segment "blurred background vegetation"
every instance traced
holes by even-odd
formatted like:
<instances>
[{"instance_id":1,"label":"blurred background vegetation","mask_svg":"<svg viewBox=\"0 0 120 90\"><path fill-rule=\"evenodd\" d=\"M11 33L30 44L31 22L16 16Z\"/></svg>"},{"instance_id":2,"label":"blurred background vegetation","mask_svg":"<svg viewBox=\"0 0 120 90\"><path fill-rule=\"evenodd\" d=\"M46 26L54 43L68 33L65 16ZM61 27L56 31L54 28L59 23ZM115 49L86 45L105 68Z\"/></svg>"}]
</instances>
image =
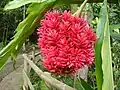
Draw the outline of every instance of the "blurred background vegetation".
<instances>
[{"instance_id":1,"label":"blurred background vegetation","mask_svg":"<svg viewBox=\"0 0 120 90\"><path fill-rule=\"evenodd\" d=\"M12 38L15 32L14 32L16 28L20 21L21 23L22 19L23 21L24 9L23 7L16 9L8 11L4 11L3 9L6 4L10 1L13 1L11 0L0 0L0 47L2 48L6 46L7 44Z\"/></svg>"}]
</instances>

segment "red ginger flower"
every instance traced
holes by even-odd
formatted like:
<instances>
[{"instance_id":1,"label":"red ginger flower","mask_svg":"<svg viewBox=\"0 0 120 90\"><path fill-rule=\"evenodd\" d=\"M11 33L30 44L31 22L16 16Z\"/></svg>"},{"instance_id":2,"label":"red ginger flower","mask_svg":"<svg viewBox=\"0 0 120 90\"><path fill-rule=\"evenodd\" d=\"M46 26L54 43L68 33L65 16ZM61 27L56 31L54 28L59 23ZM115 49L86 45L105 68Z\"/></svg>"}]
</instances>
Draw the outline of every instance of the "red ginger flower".
<instances>
[{"instance_id":1,"label":"red ginger flower","mask_svg":"<svg viewBox=\"0 0 120 90\"><path fill-rule=\"evenodd\" d=\"M73 16L68 12L66 11L61 14L57 11L53 11L55 12L48 12L45 17L45 19L43 19L41 23L41 27L38 28L38 34L39 36L38 43L41 50L42 56L43 54L44 59L43 63L46 68L51 72L59 74L74 74L77 70L81 68L85 65L89 65L93 63L94 57L94 44L96 40L96 36L88 24L83 18L78 18L80 17Z\"/></svg>"}]
</instances>

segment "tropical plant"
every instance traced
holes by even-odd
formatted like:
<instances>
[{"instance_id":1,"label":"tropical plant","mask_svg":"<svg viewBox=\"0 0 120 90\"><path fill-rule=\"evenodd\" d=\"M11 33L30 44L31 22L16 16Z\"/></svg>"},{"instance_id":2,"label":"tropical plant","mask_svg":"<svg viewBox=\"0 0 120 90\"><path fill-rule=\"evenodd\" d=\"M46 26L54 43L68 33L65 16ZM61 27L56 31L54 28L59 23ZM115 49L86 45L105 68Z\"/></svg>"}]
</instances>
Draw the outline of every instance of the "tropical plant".
<instances>
[{"instance_id":1,"label":"tropical plant","mask_svg":"<svg viewBox=\"0 0 120 90\"><path fill-rule=\"evenodd\" d=\"M16 33L13 38L15 38L9 42L7 46L3 48L0 52L0 71L3 68L9 57L11 57L15 59L27 37L29 37L38 26L39 24L39 22L46 12L51 8L57 7L64 4L70 4L77 3L77 4L82 2L82 0L68 0L70 1L62 0L18 0L20 1L15 0L13 1L12 1L5 6L4 10L14 9L22 6L28 4L30 4L27 10L27 12L28 16L19 24L16 30ZM107 0L98 0L99 1L93 0L88 0L88 2L101 2L103 1L103 4L101 5L100 12L99 20L97 24L96 30L97 37L98 39L95 46L95 72L97 85L97 89L100 90L114 90L113 74L112 67L112 60L111 51L110 30L111 28L116 27L118 28L120 26L110 26L109 24L109 20L108 7ZM83 81L81 81L82 85L83 85L84 89L81 90L90 90L90 88L85 88L85 87L89 85L87 84ZM116 3L118 1L116 0L108 0L108 2ZM118 35L113 34L112 36L115 37L120 35L116 34Z\"/></svg>"}]
</instances>

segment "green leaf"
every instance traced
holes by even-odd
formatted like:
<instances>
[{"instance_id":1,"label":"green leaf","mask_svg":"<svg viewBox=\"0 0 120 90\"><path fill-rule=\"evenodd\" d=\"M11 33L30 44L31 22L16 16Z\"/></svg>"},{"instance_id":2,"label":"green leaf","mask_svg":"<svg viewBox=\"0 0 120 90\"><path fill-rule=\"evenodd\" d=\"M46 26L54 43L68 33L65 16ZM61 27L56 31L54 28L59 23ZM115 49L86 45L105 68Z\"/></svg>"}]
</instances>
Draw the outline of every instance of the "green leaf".
<instances>
[{"instance_id":1,"label":"green leaf","mask_svg":"<svg viewBox=\"0 0 120 90\"><path fill-rule=\"evenodd\" d=\"M82 79L77 79L76 82L76 89L79 90L93 90L89 84L85 81Z\"/></svg>"},{"instance_id":2,"label":"green leaf","mask_svg":"<svg viewBox=\"0 0 120 90\"><path fill-rule=\"evenodd\" d=\"M72 87L73 87L73 78L67 77L65 77L64 81L65 79L64 83Z\"/></svg>"},{"instance_id":3,"label":"green leaf","mask_svg":"<svg viewBox=\"0 0 120 90\"><path fill-rule=\"evenodd\" d=\"M82 79L81 78L81 83L85 90L93 90L91 86L85 81Z\"/></svg>"},{"instance_id":4,"label":"green leaf","mask_svg":"<svg viewBox=\"0 0 120 90\"><path fill-rule=\"evenodd\" d=\"M16 34L14 35L14 39L5 47L0 51L0 71L1 71L6 62L11 55L15 56L17 55L19 50L22 46L22 45L25 41L28 36L31 35L36 28L39 24L39 20L43 17L44 13L52 7L54 6L55 2L55 0L51 0L53 1L46 1L42 3L36 3L36 4L34 3L33 7L29 7L28 9L30 10L29 14L26 19L21 22L18 26L16 30ZM36 7L37 5L37 9Z\"/></svg>"},{"instance_id":5,"label":"green leaf","mask_svg":"<svg viewBox=\"0 0 120 90\"><path fill-rule=\"evenodd\" d=\"M98 22L96 32L98 40L97 41L95 47L95 70L96 76L97 86L98 90L102 90L103 77L102 66L102 61L101 52L103 40L104 31L104 27L106 20L105 21L106 16L104 16L106 13L104 10L105 7L103 5L100 12L100 17Z\"/></svg>"},{"instance_id":6,"label":"green leaf","mask_svg":"<svg viewBox=\"0 0 120 90\"><path fill-rule=\"evenodd\" d=\"M5 9L6 10L10 9L14 9L22 6L30 3L40 3L46 0L14 0L10 2L5 6L4 10Z\"/></svg>"},{"instance_id":7,"label":"green leaf","mask_svg":"<svg viewBox=\"0 0 120 90\"><path fill-rule=\"evenodd\" d=\"M102 66L102 61L101 54L102 40L103 42L102 35L96 43L95 48L95 68L96 78L97 86L98 90L102 90L103 77Z\"/></svg>"},{"instance_id":8,"label":"green leaf","mask_svg":"<svg viewBox=\"0 0 120 90\"><path fill-rule=\"evenodd\" d=\"M11 54L11 52L10 54L8 50L5 54L4 52L4 55L1 55L0 58L0 69L2 69L5 65L6 61L7 63L8 58Z\"/></svg>"},{"instance_id":9,"label":"green leaf","mask_svg":"<svg viewBox=\"0 0 120 90\"><path fill-rule=\"evenodd\" d=\"M84 0L84 1L79 8L73 15L73 16L77 15L75 16L80 16L82 11L86 4L88 0Z\"/></svg>"},{"instance_id":10,"label":"green leaf","mask_svg":"<svg viewBox=\"0 0 120 90\"><path fill-rule=\"evenodd\" d=\"M110 30L119 29L120 28L120 24L115 24L117 25L110 25Z\"/></svg>"},{"instance_id":11,"label":"green leaf","mask_svg":"<svg viewBox=\"0 0 120 90\"><path fill-rule=\"evenodd\" d=\"M85 0L57 0L60 2L58 3L71 4L79 4L83 2ZM104 0L88 0L88 3L99 3L103 1ZM118 3L118 0L107 0L111 3Z\"/></svg>"},{"instance_id":12,"label":"green leaf","mask_svg":"<svg viewBox=\"0 0 120 90\"><path fill-rule=\"evenodd\" d=\"M44 81L42 79L40 86L41 90L49 90L49 89L46 85Z\"/></svg>"},{"instance_id":13,"label":"green leaf","mask_svg":"<svg viewBox=\"0 0 120 90\"><path fill-rule=\"evenodd\" d=\"M116 33L111 33L111 37L119 41L120 41L120 34Z\"/></svg>"},{"instance_id":14,"label":"green leaf","mask_svg":"<svg viewBox=\"0 0 120 90\"><path fill-rule=\"evenodd\" d=\"M98 90L113 90L113 80L112 65L111 52L110 41L110 37L109 22L108 17L107 4L107 0L104 0L104 2L100 12L100 18L98 23L96 32L99 39L97 42L95 50L96 54L96 62L95 60L96 68L96 74L97 84Z\"/></svg>"},{"instance_id":15,"label":"green leaf","mask_svg":"<svg viewBox=\"0 0 120 90\"><path fill-rule=\"evenodd\" d=\"M107 20L105 21L104 30L104 37L103 41L101 55L102 53L102 63L103 77L103 81L102 90L114 90L113 79L112 63L111 48L110 41L110 37L109 22L107 8L107 0L104 0L104 8L105 6L104 11L107 13L103 16L107 17L103 19Z\"/></svg>"},{"instance_id":16,"label":"green leaf","mask_svg":"<svg viewBox=\"0 0 120 90\"><path fill-rule=\"evenodd\" d=\"M82 86L81 80L79 80L76 78L75 82L74 82L74 77L66 77L64 80L66 81L63 82L66 84L76 89L76 90L87 90L87 89L84 89L84 87ZM74 83L76 83L74 84ZM91 89L90 90L91 90Z\"/></svg>"},{"instance_id":17,"label":"green leaf","mask_svg":"<svg viewBox=\"0 0 120 90\"><path fill-rule=\"evenodd\" d=\"M81 82L82 81L77 79L75 83L75 88L78 90L86 90L83 86Z\"/></svg>"},{"instance_id":18,"label":"green leaf","mask_svg":"<svg viewBox=\"0 0 120 90\"><path fill-rule=\"evenodd\" d=\"M117 90L120 90L120 78L117 83Z\"/></svg>"},{"instance_id":19,"label":"green leaf","mask_svg":"<svg viewBox=\"0 0 120 90\"><path fill-rule=\"evenodd\" d=\"M102 47L102 60L103 64L102 62L103 77L103 81L102 90L114 90L114 88L112 87L114 87L113 83L113 79L112 64L111 49L110 43L110 39L109 24L107 20L104 33L104 39Z\"/></svg>"}]
</instances>

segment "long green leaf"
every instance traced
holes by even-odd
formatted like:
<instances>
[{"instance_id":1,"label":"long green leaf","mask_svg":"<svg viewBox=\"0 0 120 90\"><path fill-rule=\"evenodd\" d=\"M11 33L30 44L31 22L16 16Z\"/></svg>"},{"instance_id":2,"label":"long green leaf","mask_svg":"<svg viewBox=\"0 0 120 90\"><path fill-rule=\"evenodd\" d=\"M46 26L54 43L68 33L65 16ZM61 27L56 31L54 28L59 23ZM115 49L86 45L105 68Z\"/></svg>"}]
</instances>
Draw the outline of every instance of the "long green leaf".
<instances>
[{"instance_id":1,"label":"long green leaf","mask_svg":"<svg viewBox=\"0 0 120 90\"><path fill-rule=\"evenodd\" d=\"M102 63L102 59L101 52L103 41L104 35L104 31L106 19L106 16L105 16L107 12L105 10L104 4L101 8L99 22L98 21L96 32L98 40L97 41L95 47L95 66L96 70L95 68L96 76L97 86L98 90L102 90L103 78Z\"/></svg>"},{"instance_id":2,"label":"long green leaf","mask_svg":"<svg viewBox=\"0 0 120 90\"><path fill-rule=\"evenodd\" d=\"M113 90L113 82L112 65L111 52L110 41L110 37L109 22L108 17L107 4L107 0L104 0L104 2L100 12L100 18L98 23L96 33L97 31L97 35L99 39L97 42L95 50L96 54L96 62L95 60L96 68L96 74L97 84L98 90Z\"/></svg>"},{"instance_id":3,"label":"long green leaf","mask_svg":"<svg viewBox=\"0 0 120 90\"><path fill-rule=\"evenodd\" d=\"M26 19L19 24L16 30L16 34L14 35L14 39L4 48L0 51L0 72L2 69L9 57L15 53L15 54L19 52L16 51L18 51L28 36L32 34L35 29L39 24L38 21L39 23L39 21L43 16L45 12L49 9L54 6L55 0L51 0L53 1L46 1L42 3L36 3L32 4L29 8L30 11L29 14ZM35 7L36 5L37 7L37 8ZM31 10L32 9L34 10Z\"/></svg>"},{"instance_id":4,"label":"long green leaf","mask_svg":"<svg viewBox=\"0 0 120 90\"><path fill-rule=\"evenodd\" d=\"M97 86L98 90L102 90L103 77L102 66L102 61L101 54L102 40L103 42L102 35L97 42L95 46L95 68L96 78Z\"/></svg>"},{"instance_id":5,"label":"long green leaf","mask_svg":"<svg viewBox=\"0 0 120 90\"><path fill-rule=\"evenodd\" d=\"M26 4L33 3L40 3L46 0L14 0L10 2L5 6L4 10L5 9L6 10L10 9L14 9L22 6Z\"/></svg>"},{"instance_id":6,"label":"long green leaf","mask_svg":"<svg viewBox=\"0 0 120 90\"><path fill-rule=\"evenodd\" d=\"M103 18L107 21L105 21L104 30L104 37L103 41L101 55L102 53L102 63L103 77L103 81L102 90L114 90L113 79L112 63L111 51L110 38L110 37L109 22L107 8L107 0L104 0L104 6L103 4L104 8L105 13L106 12L104 16L107 18Z\"/></svg>"},{"instance_id":7,"label":"long green leaf","mask_svg":"<svg viewBox=\"0 0 120 90\"><path fill-rule=\"evenodd\" d=\"M47 0L14 0L10 2L5 6L4 10L5 8L5 10L18 8L24 5L31 3L40 3L45 1L49 1ZM57 0L58 4L76 4L81 3L85 0ZM99 1L95 0L88 0L89 3L97 2L101 2L104 0L97 0ZM115 3L118 1L116 0L109 0L109 2L113 2ZM50 1L52 0L48 0Z\"/></svg>"}]
</instances>

